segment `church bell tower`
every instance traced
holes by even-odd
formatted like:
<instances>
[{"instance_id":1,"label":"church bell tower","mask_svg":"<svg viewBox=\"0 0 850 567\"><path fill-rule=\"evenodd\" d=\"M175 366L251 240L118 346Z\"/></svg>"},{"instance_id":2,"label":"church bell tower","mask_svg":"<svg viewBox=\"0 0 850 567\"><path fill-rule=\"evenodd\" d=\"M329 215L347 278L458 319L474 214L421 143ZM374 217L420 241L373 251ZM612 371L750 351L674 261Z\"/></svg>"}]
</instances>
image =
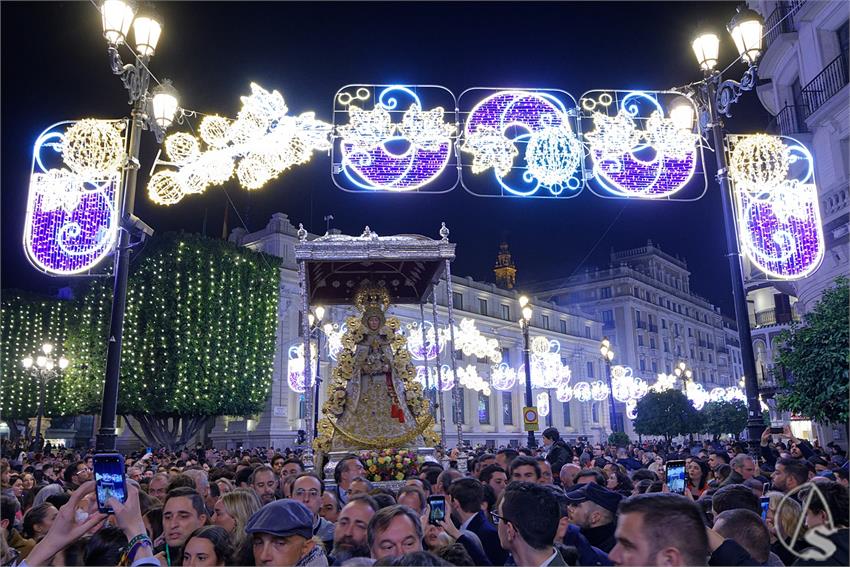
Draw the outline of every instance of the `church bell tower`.
<instances>
[{"instance_id":1,"label":"church bell tower","mask_svg":"<svg viewBox=\"0 0 850 567\"><path fill-rule=\"evenodd\" d=\"M493 270L496 278L496 285L501 288L510 290L515 287L516 279L516 267L512 260L508 244L502 241L497 258L497 262Z\"/></svg>"}]
</instances>

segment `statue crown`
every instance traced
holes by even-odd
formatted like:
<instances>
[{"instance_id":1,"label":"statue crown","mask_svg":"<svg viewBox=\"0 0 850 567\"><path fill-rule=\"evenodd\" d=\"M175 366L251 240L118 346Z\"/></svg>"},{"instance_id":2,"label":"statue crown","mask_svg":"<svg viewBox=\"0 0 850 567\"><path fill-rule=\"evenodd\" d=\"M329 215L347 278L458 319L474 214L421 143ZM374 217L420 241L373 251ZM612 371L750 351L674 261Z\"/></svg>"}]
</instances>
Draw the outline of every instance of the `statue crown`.
<instances>
[{"instance_id":1,"label":"statue crown","mask_svg":"<svg viewBox=\"0 0 850 567\"><path fill-rule=\"evenodd\" d=\"M354 298L355 305L360 312L364 312L377 309L384 313L390 304L391 300L389 292L385 287L373 284L368 281L364 281Z\"/></svg>"}]
</instances>

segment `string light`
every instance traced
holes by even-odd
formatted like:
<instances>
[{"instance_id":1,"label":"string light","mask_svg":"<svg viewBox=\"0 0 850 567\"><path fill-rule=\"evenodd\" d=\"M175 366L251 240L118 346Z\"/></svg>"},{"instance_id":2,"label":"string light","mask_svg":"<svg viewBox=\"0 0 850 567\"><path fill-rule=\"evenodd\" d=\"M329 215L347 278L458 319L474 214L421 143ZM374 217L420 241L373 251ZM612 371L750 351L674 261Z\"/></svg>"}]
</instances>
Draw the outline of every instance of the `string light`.
<instances>
[{"instance_id":1,"label":"string light","mask_svg":"<svg viewBox=\"0 0 850 567\"><path fill-rule=\"evenodd\" d=\"M149 198L155 203L159 205L170 205L175 204L181 200L184 194L183 187L179 179L179 173L173 170L160 170L152 176L148 183L147 189Z\"/></svg>"},{"instance_id":2,"label":"string light","mask_svg":"<svg viewBox=\"0 0 850 567\"><path fill-rule=\"evenodd\" d=\"M112 177L120 170L124 162L124 142L115 122L102 120L86 119L77 122L65 132L62 148L63 159L66 165L75 173L86 179L99 179Z\"/></svg>"},{"instance_id":3,"label":"string light","mask_svg":"<svg viewBox=\"0 0 850 567\"><path fill-rule=\"evenodd\" d=\"M171 160L176 163L181 164L190 161L195 161L200 154L200 145L195 137L185 132L178 132L168 136L165 140L165 150Z\"/></svg>"},{"instance_id":4,"label":"string light","mask_svg":"<svg viewBox=\"0 0 850 567\"><path fill-rule=\"evenodd\" d=\"M458 368L457 371L458 381L462 387L481 392L488 397L491 393L491 388L489 383L482 377L478 375L477 368L473 365L467 365L469 366Z\"/></svg>"},{"instance_id":5,"label":"string light","mask_svg":"<svg viewBox=\"0 0 850 567\"><path fill-rule=\"evenodd\" d=\"M562 363L560 356L560 342L539 336L532 339L530 347L531 353L530 359L531 367L531 380L533 388L542 389L553 389L558 388L563 384L568 384L571 378L571 369ZM522 382L525 382L524 364L518 373L522 378Z\"/></svg>"},{"instance_id":6,"label":"string light","mask_svg":"<svg viewBox=\"0 0 850 567\"><path fill-rule=\"evenodd\" d=\"M490 378L492 387L501 391L508 391L512 390L517 381L517 371L505 363L501 363L491 368Z\"/></svg>"},{"instance_id":7,"label":"string light","mask_svg":"<svg viewBox=\"0 0 850 567\"><path fill-rule=\"evenodd\" d=\"M424 321L425 335L425 343L423 346L422 337L422 331L419 323L414 322L407 325L407 334L406 334L408 349L413 359L418 361L425 360L435 360L439 354L443 352L445 345L448 340L448 333L446 329L440 329L438 334L434 332L434 328L432 323Z\"/></svg>"},{"instance_id":8,"label":"string light","mask_svg":"<svg viewBox=\"0 0 850 567\"><path fill-rule=\"evenodd\" d=\"M550 398L548 392L541 392L537 394L536 399L538 412L541 417L547 417L550 412Z\"/></svg>"},{"instance_id":9,"label":"string light","mask_svg":"<svg viewBox=\"0 0 850 567\"><path fill-rule=\"evenodd\" d=\"M451 391L455 384L454 376L449 365L442 365L439 370L433 366L428 366L428 371L431 388L436 388L438 385L441 392ZM426 386L425 377L425 366L416 366L416 370L417 374L416 379L424 388Z\"/></svg>"},{"instance_id":10,"label":"string light","mask_svg":"<svg viewBox=\"0 0 850 567\"><path fill-rule=\"evenodd\" d=\"M463 318L459 327L454 327L455 343L454 348L462 351L464 355L490 359L491 363L497 364L501 362L502 356L498 341L495 339L488 339L476 328L476 324L474 320L467 318Z\"/></svg>"}]
</instances>

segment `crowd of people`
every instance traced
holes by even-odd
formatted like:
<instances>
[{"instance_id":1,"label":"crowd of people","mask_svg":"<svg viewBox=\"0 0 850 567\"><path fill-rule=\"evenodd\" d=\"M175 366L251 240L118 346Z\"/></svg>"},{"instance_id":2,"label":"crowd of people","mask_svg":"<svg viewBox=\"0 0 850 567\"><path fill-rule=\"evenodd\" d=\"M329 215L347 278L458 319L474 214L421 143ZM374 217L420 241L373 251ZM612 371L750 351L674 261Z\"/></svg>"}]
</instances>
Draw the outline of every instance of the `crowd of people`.
<instances>
[{"instance_id":1,"label":"crowd of people","mask_svg":"<svg viewBox=\"0 0 850 567\"><path fill-rule=\"evenodd\" d=\"M649 441L624 447L564 441L555 427L543 431L541 448L476 448L467 454L452 450L447 463L428 458L394 490L371 480L363 459L352 453L336 462L332 482L305 468L297 452L258 448L250 451L205 449L135 453L125 457L127 501L108 500L112 514L101 513L97 504L91 451L47 449L33 454L7 442L3 447L0 553L3 565L100 565L165 566L248 565L293 566L362 565L771 565L848 565L848 464L845 451L833 444L823 447L796 438L786 426L781 436L766 429L755 457L742 444L714 442L675 444ZM664 471L669 461L685 461L685 490L672 492ZM431 514L429 498L442 495L446 514Z\"/></svg>"}]
</instances>

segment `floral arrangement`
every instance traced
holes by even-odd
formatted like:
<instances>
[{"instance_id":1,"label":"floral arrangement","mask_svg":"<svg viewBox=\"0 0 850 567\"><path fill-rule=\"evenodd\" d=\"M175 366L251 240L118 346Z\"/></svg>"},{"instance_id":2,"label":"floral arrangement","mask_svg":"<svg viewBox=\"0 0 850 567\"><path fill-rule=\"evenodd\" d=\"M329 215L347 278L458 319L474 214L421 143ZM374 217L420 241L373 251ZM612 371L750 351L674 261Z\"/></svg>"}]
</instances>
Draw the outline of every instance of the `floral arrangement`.
<instances>
[{"instance_id":1,"label":"floral arrangement","mask_svg":"<svg viewBox=\"0 0 850 567\"><path fill-rule=\"evenodd\" d=\"M373 481L401 481L407 478L418 476L420 464L424 462L424 458L420 456L414 451L403 449L386 449L382 450L365 451L360 453L361 459L365 464L368 478Z\"/></svg>"}]
</instances>

